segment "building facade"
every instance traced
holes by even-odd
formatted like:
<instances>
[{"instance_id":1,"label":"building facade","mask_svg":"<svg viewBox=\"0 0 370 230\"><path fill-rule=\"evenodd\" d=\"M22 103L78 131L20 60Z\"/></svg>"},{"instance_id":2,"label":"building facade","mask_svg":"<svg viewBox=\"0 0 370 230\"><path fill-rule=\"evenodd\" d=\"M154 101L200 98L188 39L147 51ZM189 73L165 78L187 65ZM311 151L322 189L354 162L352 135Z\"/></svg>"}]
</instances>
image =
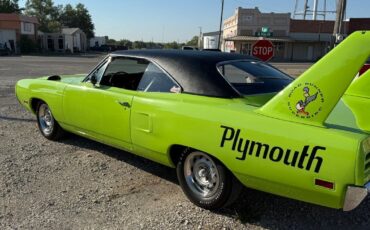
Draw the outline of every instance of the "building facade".
<instances>
[{"instance_id":1,"label":"building facade","mask_svg":"<svg viewBox=\"0 0 370 230\"><path fill-rule=\"evenodd\" d=\"M266 39L271 41L274 46L274 56L273 61L317 61L329 51L331 46L335 41L333 37L334 25L334 21L312 20L296 20L290 18L290 13L261 13L258 8L250 9L245 9L238 7L235 12L234 15L224 21L224 30L222 50L226 52L234 52L251 55L253 44L260 39ZM343 39L351 33L358 30L370 30L370 18L360 18L358 19L353 19L343 22L341 30L342 31L339 40Z\"/></svg>"},{"instance_id":2,"label":"building facade","mask_svg":"<svg viewBox=\"0 0 370 230\"><path fill-rule=\"evenodd\" d=\"M20 53L20 48L21 36L24 36L31 40L36 44L38 36L37 31L39 23L36 17L31 17L19 14L11 13L13 14L0 13L0 44L7 47L9 49L14 53Z\"/></svg>"},{"instance_id":3,"label":"building facade","mask_svg":"<svg viewBox=\"0 0 370 230\"><path fill-rule=\"evenodd\" d=\"M89 47L91 48L95 47L99 47L103 45L106 45L107 43L108 37L106 36L96 36L92 38L90 38L89 43Z\"/></svg>"},{"instance_id":4,"label":"building facade","mask_svg":"<svg viewBox=\"0 0 370 230\"><path fill-rule=\"evenodd\" d=\"M87 40L86 35L81 29L77 28L63 28L60 33L47 33L39 32L40 36L39 37L41 49L45 52L58 52L65 53L63 52L71 53L82 52L86 52L87 46Z\"/></svg>"},{"instance_id":5,"label":"building facade","mask_svg":"<svg viewBox=\"0 0 370 230\"><path fill-rule=\"evenodd\" d=\"M203 44L202 48L205 49L210 49L214 50L219 49L219 44L220 32L218 31L214 32L204 33L202 35L202 39L201 39Z\"/></svg>"},{"instance_id":6,"label":"building facade","mask_svg":"<svg viewBox=\"0 0 370 230\"><path fill-rule=\"evenodd\" d=\"M265 36L274 44L275 50L275 59L283 59L287 57L286 48L291 41L289 37L290 21L291 13L262 13L258 8L250 9L245 9L240 7L235 10L234 15L224 21L223 44L222 50L229 52L234 52L251 55L252 49L252 45L262 37Z\"/></svg>"}]
</instances>

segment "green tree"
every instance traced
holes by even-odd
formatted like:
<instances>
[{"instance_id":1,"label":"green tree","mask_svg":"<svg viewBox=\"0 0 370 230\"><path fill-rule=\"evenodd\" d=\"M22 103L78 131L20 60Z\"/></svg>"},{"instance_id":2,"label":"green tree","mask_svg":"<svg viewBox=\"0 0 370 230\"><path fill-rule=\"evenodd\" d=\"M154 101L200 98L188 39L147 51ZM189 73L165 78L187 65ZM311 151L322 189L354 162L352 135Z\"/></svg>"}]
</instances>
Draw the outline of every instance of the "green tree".
<instances>
[{"instance_id":1,"label":"green tree","mask_svg":"<svg viewBox=\"0 0 370 230\"><path fill-rule=\"evenodd\" d=\"M114 39L107 39L107 40L106 44L109 45L117 45L118 42Z\"/></svg>"},{"instance_id":2,"label":"green tree","mask_svg":"<svg viewBox=\"0 0 370 230\"><path fill-rule=\"evenodd\" d=\"M193 36L193 38L189 41L186 43L186 45L191 46L198 46L198 42L199 36Z\"/></svg>"},{"instance_id":3,"label":"green tree","mask_svg":"<svg viewBox=\"0 0 370 230\"><path fill-rule=\"evenodd\" d=\"M56 32L60 31L61 27L61 25L59 22L59 15L61 7L62 6L59 6L55 7L53 1L51 0L27 0L26 5L25 14L30 16L34 16L38 18L40 24L39 29L40 31L47 32Z\"/></svg>"},{"instance_id":4,"label":"green tree","mask_svg":"<svg viewBox=\"0 0 370 230\"><path fill-rule=\"evenodd\" d=\"M146 43L142 41L134 41L133 43L133 47L131 48L136 49L141 49L146 48Z\"/></svg>"},{"instance_id":5,"label":"green tree","mask_svg":"<svg viewBox=\"0 0 370 230\"><path fill-rule=\"evenodd\" d=\"M20 9L18 4L18 0L0 0L0 13L19 13L21 9Z\"/></svg>"},{"instance_id":6,"label":"green tree","mask_svg":"<svg viewBox=\"0 0 370 230\"><path fill-rule=\"evenodd\" d=\"M80 4L77 4L75 8L72 5L68 4L64 7L61 13L59 18L62 25L72 28L76 27L79 28L84 31L88 39L94 37L94 30L95 28L91 18L91 16L89 12L83 4L79 3Z\"/></svg>"},{"instance_id":7,"label":"green tree","mask_svg":"<svg viewBox=\"0 0 370 230\"><path fill-rule=\"evenodd\" d=\"M133 47L133 43L129 40L125 39L121 39L118 43L118 45L127 47L128 49L132 49Z\"/></svg>"},{"instance_id":8,"label":"green tree","mask_svg":"<svg viewBox=\"0 0 370 230\"><path fill-rule=\"evenodd\" d=\"M174 42L168 43L167 42L164 46L165 49L179 49L181 46L181 44L180 44L175 41Z\"/></svg>"}]
</instances>

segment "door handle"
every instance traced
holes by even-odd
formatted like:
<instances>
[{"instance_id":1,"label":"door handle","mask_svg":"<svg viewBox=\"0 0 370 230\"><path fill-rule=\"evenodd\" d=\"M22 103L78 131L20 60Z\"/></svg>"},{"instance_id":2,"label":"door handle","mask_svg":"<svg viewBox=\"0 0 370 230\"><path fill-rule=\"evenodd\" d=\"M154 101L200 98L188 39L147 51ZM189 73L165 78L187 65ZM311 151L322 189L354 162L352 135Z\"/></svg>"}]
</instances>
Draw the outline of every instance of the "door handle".
<instances>
[{"instance_id":1,"label":"door handle","mask_svg":"<svg viewBox=\"0 0 370 230\"><path fill-rule=\"evenodd\" d=\"M131 107L129 103L124 101L117 101L120 105L126 108L130 108Z\"/></svg>"}]
</instances>

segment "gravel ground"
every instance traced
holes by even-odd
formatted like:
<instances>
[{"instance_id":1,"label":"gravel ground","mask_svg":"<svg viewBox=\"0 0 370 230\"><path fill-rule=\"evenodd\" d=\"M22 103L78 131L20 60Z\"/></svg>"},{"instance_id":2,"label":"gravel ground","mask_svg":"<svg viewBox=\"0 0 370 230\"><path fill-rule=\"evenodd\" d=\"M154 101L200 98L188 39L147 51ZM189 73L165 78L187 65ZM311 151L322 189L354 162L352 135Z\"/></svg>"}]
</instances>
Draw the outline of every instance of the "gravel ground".
<instances>
[{"instance_id":1,"label":"gravel ground","mask_svg":"<svg viewBox=\"0 0 370 230\"><path fill-rule=\"evenodd\" d=\"M174 170L111 147L73 135L60 142L51 142L42 137L37 128L35 117L19 106L14 94L13 88L16 80L29 76L33 77L50 74L66 74L87 72L100 58L31 57L0 57L0 229L154 229L368 229L370 222L370 212L369 214L370 199L366 199L356 210L347 213L280 197L249 189L245 189L237 203L232 207L215 212L200 209L188 201L178 185ZM293 66L294 71L301 72L309 65ZM277 64L287 69L291 68L286 64Z\"/></svg>"}]
</instances>

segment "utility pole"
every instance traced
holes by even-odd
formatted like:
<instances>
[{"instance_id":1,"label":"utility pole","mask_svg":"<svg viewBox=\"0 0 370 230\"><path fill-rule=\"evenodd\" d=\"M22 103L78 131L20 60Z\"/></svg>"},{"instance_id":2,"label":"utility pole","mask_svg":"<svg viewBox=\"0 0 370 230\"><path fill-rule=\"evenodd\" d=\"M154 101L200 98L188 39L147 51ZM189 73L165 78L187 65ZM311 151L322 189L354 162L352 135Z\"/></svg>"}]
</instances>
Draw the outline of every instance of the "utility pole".
<instances>
[{"instance_id":1,"label":"utility pole","mask_svg":"<svg viewBox=\"0 0 370 230\"><path fill-rule=\"evenodd\" d=\"M334 25L333 38L332 47L334 47L337 42L338 44L338 35L342 33L342 25L344 18L346 7L346 0L337 0L336 15L336 20Z\"/></svg>"},{"instance_id":2,"label":"utility pole","mask_svg":"<svg viewBox=\"0 0 370 230\"><path fill-rule=\"evenodd\" d=\"M307 11L308 7L308 0L305 0L304 5L303 20L306 20Z\"/></svg>"},{"instance_id":3,"label":"utility pole","mask_svg":"<svg viewBox=\"0 0 370 230\"><path fill-rule=\"evenodd\" d=\"M224 0L222 0L221 13L220 21L219 34L218 45L218 49L222 50L221 49L221 42L222 26L223 16L224 4Z\"/></svg>"},{"instance_id":4,"label":"utility pole","mask_svg":"<svg viewBox=\"0 0 370 230\"><path fill-rule=\"evenodd\" d=\"M202 46L202 28L203 27L199 26L199 30L198 45L198 49L201 50Z\"/></svg>"},{"instance_id":5,"label":"utility pole","mask_svg":"<svg viewBox=\"0 0 370 230\"><path fill-rule=\"evenodd\" d=\"M318 0L314 0L313 13L313 18L312 18L314 21L317 20L317 16L318 6Z\"/></svg>"}]
</instances>

